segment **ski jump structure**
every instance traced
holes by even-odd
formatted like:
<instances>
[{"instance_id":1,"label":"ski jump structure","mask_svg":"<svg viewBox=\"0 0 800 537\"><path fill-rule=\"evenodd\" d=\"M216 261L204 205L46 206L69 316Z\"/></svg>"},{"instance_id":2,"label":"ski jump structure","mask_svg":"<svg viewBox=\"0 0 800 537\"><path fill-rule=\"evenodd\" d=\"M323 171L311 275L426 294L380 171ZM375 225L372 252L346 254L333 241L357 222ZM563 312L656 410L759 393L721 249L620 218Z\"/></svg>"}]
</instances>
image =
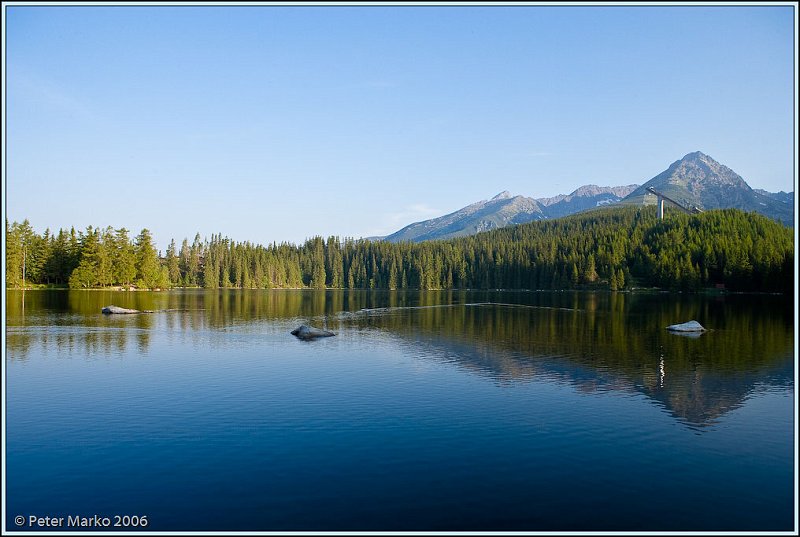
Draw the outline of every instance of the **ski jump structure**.
<instances>
[{"instance_id":1,"label":"ski jump structure","mask_svg":"<svg viewBox=\"0 0 800 537\"><path fill-rule=\"evenodd\" d=\"M648 187L647 191L657 196L657 207L658 219L662 220L664 217L664 209L665 201L668 201L676 207L687 214L695 214L700 213L703 211L695 206L689 208L657 191L653 187Z\"/></svg>"}]
</instances>

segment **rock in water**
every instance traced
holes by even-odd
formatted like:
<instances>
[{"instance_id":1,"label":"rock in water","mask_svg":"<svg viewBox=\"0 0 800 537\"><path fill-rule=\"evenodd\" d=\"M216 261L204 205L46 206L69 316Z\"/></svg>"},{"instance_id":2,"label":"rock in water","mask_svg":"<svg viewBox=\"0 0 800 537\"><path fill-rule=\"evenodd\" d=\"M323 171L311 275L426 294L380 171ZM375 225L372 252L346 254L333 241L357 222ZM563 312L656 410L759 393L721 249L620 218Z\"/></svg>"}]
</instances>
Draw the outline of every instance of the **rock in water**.
<instances>
[{"instance_id":1,"label":"rock in water","mask_svg":"<svg viewBox=\"0 0 800 537\"><path fill-rule=\"evenodd\" d=\"M667 330L678 332L702 332L706 330L700 323L694 320L692 320L687 322L668 326Z\"/></svg>"},{"instance_id":2,"label":"rock in water","mask_svg":"<svg viewBox=\"0 0 800 537\"><path fill-rule=\"evenodd\" d=\"M291 334L301 339L307 340L322 337L328 337L336 335L329 331L307 326L308 325L301 325L300 327L292 331Z\"/></svg>"},{"instance_id":3,"label":"rock in water","mask_svg":"<svg viewBox=\"0 0 800 537\"><path fill-rule=\"evenodd\" d=\"M102 308L102 314L134 314L141 313L139 310L122 308L114 305L110 305Z\"/></svg>"}]
</instances>

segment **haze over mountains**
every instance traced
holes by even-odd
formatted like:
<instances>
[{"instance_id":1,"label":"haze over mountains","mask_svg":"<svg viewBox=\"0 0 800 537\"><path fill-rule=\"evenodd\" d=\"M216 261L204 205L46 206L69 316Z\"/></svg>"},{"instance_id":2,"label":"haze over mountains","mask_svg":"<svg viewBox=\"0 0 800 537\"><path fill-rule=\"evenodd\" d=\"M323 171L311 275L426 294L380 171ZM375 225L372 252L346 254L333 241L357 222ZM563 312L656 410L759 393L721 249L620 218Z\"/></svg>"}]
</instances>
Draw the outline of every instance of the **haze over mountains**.
<instances>
[{"instance_id":1,"label":"haze over mountains","mask_svg":"<svg viewBox=\"0 0 800 537\"><path fill-rule=\"evenodd\" d=\"M464 236L510 225L561 217L591 209L619 204L651 205L656 203L656 197L646 190L651 187L687 207L695 206L701 209L737 208L746 211L755 211L788 225L793 225L794 207L794 194L784 192L772 193L762 190L754 190L738 174L701 152L694 152L673 163L665 171L641 185L606 187L591 185L581 186L570 194L536 199L519 195L514 196L505 191L488 200L479 201L447 215L411 224L382 239L391 242L409 241L415 242Z\"/></svg>"}]
</instances>

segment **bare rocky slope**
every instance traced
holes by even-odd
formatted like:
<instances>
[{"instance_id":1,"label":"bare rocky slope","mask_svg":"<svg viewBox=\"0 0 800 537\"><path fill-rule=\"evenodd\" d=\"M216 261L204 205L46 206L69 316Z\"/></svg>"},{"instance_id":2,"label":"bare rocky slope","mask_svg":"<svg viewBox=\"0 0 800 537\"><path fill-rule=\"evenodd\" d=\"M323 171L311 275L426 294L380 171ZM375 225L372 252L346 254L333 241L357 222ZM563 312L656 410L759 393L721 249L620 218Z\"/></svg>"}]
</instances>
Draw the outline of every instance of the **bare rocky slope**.
<instances>
[{"instance_id":1,"label":"bare rocky slope","mask_svg":"<svg viewBox=\"0 0 800 537\"><path fill-rule=\"evenodd\" d=\"M538 199L518 195L514 196L505 191L488 200L479 201L447 215L411 224L382 239L392 242L408 241L419 242L427 240L451 238L468 235L501 227L549 218L555 218L618 202L635 189L638 185L611 187L602 187L594 185L587 185L579 188L570 194Z\"/></svg>"}]
</instances>

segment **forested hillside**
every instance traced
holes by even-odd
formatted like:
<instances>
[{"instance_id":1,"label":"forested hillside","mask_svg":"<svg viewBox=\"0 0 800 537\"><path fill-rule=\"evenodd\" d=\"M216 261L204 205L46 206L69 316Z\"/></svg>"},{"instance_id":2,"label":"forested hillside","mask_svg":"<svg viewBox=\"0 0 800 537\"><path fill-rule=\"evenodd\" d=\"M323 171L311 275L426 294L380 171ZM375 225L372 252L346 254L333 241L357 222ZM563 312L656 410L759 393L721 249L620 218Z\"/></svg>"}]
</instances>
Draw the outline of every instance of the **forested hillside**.
<instances>
[{"instance_id":1,"label":"forested hillside","mask_svg":"<svg viewBox=\"0 0 800 537\"><path fill-rule=\"evenodd\" d=\"M456 239L411 244L315 237L300 245L286 243L261 246L212 234L211 240L184 239L179 250L173 240L164 256L159 257L148 229L131 240L127 230L108 228L35 233L29 222L6 224L7 286L16 287L26 284L66 284L73 288L121 287L156 288L195 286L210 288L294 288L301 287L419 289L479 288L534 289L603 288L617 290L633 286L691 290L723 284L730 290L792 292L794 255L791 229L760 215L732 209L711 211L691 216L672 212L662 221L657 220L653 206L604 209L554 220L539 221Z\"/></svg>"}]
</instances>

